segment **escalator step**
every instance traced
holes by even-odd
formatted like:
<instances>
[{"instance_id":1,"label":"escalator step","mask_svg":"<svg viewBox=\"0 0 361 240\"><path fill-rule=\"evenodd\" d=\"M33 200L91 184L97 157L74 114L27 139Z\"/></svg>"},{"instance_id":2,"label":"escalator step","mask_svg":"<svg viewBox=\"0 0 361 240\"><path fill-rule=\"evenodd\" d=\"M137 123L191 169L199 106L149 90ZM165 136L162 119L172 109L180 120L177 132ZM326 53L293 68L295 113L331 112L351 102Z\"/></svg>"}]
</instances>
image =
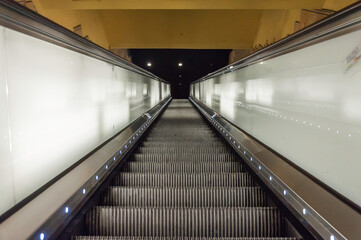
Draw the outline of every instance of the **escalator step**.
<instances>
[{"instance_id":1,"label":"escalator step","mask_svg":"<svg viewBox=\"0 0 361 240\"><path fill-rule=\"evenodd\" d=\"M151 153L155 153L159 154L164 153L202 153L206 154L215 153L229 153L230 149L225 146L221 146L223 147L200 147L202 148L196 147L183 148L177 147L169 147L165 148L159 147L139 147L138 152L146 154Z\"/></svg>"},{"instance_id":2,"label":"escalator step","mask_svg":"<svg viewBox=\"0 0 361 240\"><path fill-rule=\"evenodd\" d=\"M243 172L244 168L242 164L238 162L225 162L227 163L219 162L214 163L200 162L170 162L166 163L152 162L126 162L122 168L122 172L134 172L151 173L149 172L156 173L232 173Z\"/></svg>"},{"instance_id":3,"label":"escalator step","mask_svg":"<svg viewBox=\"0 0 361 240\"><path fill-rule=\"evenodd\" d=\"M143 142L143 147L160 147L164 148L173 147L179 147L181 148L198 146L196 147L206 147L204 146L211 147L218 147L223 146L225 145L221 142L210 142L206 143L202 142L153 142L145 141L147 142Z\"/></svg>"},{"instance_id":4,"label":"escalator step","mask_svg":"<svg viewBox=\"0 0 361 240\"><path fill-rule=\"evenodd\" d=\"M193 138L197 139L197 136L201 136L203 138L212 138L217 136L216 133L207 133L209 132L201 133L203 132L196 133L198 132L191 134L186 134L185 132L179 133L169 132L171 133L163 134L164 133L151 134L152 138L161 137L163 138L166 137L170 139L171 138L179 139L180 138L187 136L187 138L191 137L193 134Z\"/></svg>"},{"instance_id":5,"label":"escalator step","mask_svg":"<svg viewBox=\"0 0 361 240\"><path fill-rule=\"evenodd\" d=\"M209 128L199 129L201 128L173 128L172 132L171 130L170 132L169 129L163 128L153 128L155 129L151 130L150 134L155 135L159 135L166 136L175 134L180 135L180 134L185 135L189 135L191 134L196 136L199 134L206 134L213 135L216 133Z\"/></svg>"},{"instance_id":6,"label":"escalator step","mask_svg":"<svg viewBox=\"0 0 361 240\"><path fill-rule=\"evenodd\" d=\"M227 173L221 174L217 173L209 174L170 174L148 173L120 173L115 176L113 181L113 185L118 186L141 187L237 187L256 186L255 180L253 178L249 173Z\"/></svg>"},{"instance_id":7,"label":"escalator step","mask_svg":"<svg viewBox=\"0 0 361 240\"><path fill-rule=\"evenodd\" d=\"M282 234L280 228L282 220L280 212L277 208L141 208L111 207L97 206L87 213L86 220L86 225L90 235L126 236L149 237L218 237L278 237Z\"/></svg>"},{"instance_id":8,"label":"escalator step","mask_svg":"<svg viewBox=\"0 0 361 240\"><path fill-rule=\"evenodd\" d=\"M269 237L263 237L257 238L259 237L252 238L254 237L248 238L225 238L221 237L217 238L210 237L212 238L206 237L180 237L182 238L176 237L131 237L111 236L77 236L72 239L73 240L139 240L190 240L300 240L296 238Z\"/></svg>"},{"instance_id":9,"label":"escalator step","mask_svg":"<svg viewBox=\"0 0 361 240\"><path fill-rule=\"evenodd\" d=\"M199 162L233 162L237 161L237 159L235 155L230 153L216 154L176 154L178 155L170 154L143 154L135 153L137 154L133 154L132 161L143 162L178 162L195 161L195 160Z\"/></svg>"},{"instance_id":10,"label":"escalator step","mask_svg":"<svg viewBox=\"0 0 361 240\"><path fill-rule=\"evenodd\" d=\"M213 141L223 142L217 136L207 137L199 137L193 136L195 137L189 136L182 136L174 137L172 138L159 136L157 137L148 136L146 139L146 141L150 141L165 142L176 142L183 141L190 142L188 141L201 142L215 142Z\"/></svg>"},{"instance_id":11,"label":"escalator step","mask_svg":"<svg viewBox=\"0 0 361 240\"><path fill-rule=\"evenodd\" d=\"M116 187L109 187L105 194L103 196L103 205L109 206L113 206L156 207L220 207L224 206L231 207L261 207L266 206L267 202L265 193L258 187L230 188L138 188Z\"/></svg>"}]
</instances>

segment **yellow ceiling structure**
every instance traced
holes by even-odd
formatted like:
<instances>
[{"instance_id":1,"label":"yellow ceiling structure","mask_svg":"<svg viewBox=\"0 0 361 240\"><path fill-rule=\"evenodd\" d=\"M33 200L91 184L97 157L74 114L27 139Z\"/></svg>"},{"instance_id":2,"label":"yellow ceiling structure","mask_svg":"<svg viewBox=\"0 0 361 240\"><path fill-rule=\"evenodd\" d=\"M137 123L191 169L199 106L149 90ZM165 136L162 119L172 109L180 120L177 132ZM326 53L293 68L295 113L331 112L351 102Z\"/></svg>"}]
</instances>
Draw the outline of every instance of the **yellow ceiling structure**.
<instances>
[{"instance_id":1,"label":"yellow ceiling structure","mask_svg":"<svg viewBox=\"0 0 361 240\"><path fill-rule=\"evenodd\" d=\"M116 9L121 10L138 10L142 9L155 10L208 10L212 9L217 10L222 10L226 9L233 10L240 9L238 10L259 9L282 9L321 8L325 1L323 0L41 0L45 7L51 9L94 9L101 9L112 10Z\"/></svg>"},{"instance_id":2,"label":"yellow ceiling structure","mask_svg":"<svg viewBox=\"0 0 361 240\"><path fill-rule=\"evenodd\" d=\"M220 49L226 49L231 47L242 48L248 48L252 43L257 30L259 20L261 15L261 11L229 10L194 10L190 11L176 10L135 10L122 11L113 10L109 11L102 11L101 14L108 37L111 48L198 48L209 49L213 48Z\"/></svg>"},{"instance_id":3,"label":"yellow ceiling structure","mask_svg":"<svg viewBox=\"0 0 361 240\"><path fill-rule=\"evenodd\" d=\"M338 8L343 7L356 0L213 0L33 0L39 13L72 30L76 23L81 24L85 31L84 35L88 35L91 40L106 48L176 48L199 49L251 49L259 39L265 39L264 34L273 35L279 38L293 32L294 22L298 20L301 9L322 9L326 4L329 8L336 4ZM272 27L273 22L277 26L273 31ZM340 1L345 3L340 5Z\"/></svg>"}]
</instances>

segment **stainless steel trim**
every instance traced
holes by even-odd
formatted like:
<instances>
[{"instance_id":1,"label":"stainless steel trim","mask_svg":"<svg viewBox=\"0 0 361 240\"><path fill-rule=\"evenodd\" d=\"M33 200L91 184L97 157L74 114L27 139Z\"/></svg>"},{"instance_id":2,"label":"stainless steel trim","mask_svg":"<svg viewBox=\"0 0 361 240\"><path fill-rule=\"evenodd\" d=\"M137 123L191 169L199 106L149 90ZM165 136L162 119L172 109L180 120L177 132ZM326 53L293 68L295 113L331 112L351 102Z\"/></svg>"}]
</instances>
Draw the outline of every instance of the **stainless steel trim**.
<instances>
[{"instance_id":1,"label":"stainless steel trim","mask_svg":"<svg viewBox=\"0 0 361 240\"><path fill-rule=\"evenodd\" d=\"M79 36L71 31L32 11L11 0L0 1L0 25L46 41L60 46L106 62L126 69L128 70L159 81L167 83L168 82L141 68L123 59L98 45Z\"/></svg>"},{"instance_id":2,"label":"stainless steel trim","mask_svg":"<svg viewBox=\"0 0 361 240\"><path fill-rule=\"evenodd\" d=\"M310 205L299 195L273 171L278 166L273 166L269 167L269 164L264 163L260 157L260 152L267 151L267 150L262 149L255 144L246 136L242 133L234 126L229 123L221 116L211 109L204 106L196 100L190 97L190 100L232 147L244 160L247 165L254 171L265 184L294 214L296 218L300 220L309 231L318 239L326 239L335 240L346 239L346 237L333 226L324 218ZM353 236L357 236L356 228ZM343 233L346 235L350 235L350 233ZM346 222L350 222L349 218Z\"/></svg>"},{"instance_id":3,"label":"stainless steel trim","mask_svg":"<svg viewBox=\"0 0 361 240\"><path fill-rule=\"evenodd\" d=\"M273 44L247 56L240 60L227 66L213 72L191 83L193 84L204 81L208 79L240 69L256 63L274 58L303 48L350 32L358 30L361 28L361 2L357 2L357 3L318 22L289 36L278 41Z\"/></svg>"},{"instance_id":4,"label":"stainless steel trim","mask_svg":"<svg viewBox=\"0 0 361 240\"><path fill-rule=\"evenodd\" d=\"M40 240L44 235L44 239L51 239L56 238L56 236L71 220L94 192L110 174L115 167L122 163L124 157L137 142L172 99L170 96L169 98L160 103L145 113L126 128L133 132L129 138L123 139L123 143L114 153L111 158L104 162L104 164L96 170L86 182L59 208L54 212L50 218L31 235L28 239Z\"/></svg>"}]
</instances>

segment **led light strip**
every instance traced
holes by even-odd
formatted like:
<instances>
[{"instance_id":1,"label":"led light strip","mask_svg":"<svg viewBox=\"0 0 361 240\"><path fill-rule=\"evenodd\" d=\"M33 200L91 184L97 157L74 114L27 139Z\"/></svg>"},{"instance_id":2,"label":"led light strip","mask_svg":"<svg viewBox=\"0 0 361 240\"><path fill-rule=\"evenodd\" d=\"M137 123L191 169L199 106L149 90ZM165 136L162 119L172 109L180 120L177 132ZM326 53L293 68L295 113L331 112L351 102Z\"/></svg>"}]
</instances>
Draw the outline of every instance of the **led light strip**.
<instances>
[{"instance_id":1,"label":"led light strip","mask_svg":"<svg viewBox=\"0 0 361 240\"><path fill-rule=\"evenodd\" d=\"M54 229L54 225L57 226L64 226L66 222L70 222L70 215L74 209L76 209L85 199L89 198L91 194L95 187L99 187L101 183L114 169L121 161L124 157L149 127L168 104L172 98L169 98L157 112L152 116L148 112L142 115L143 118L147 118L146 122L144 123L125 141L123 143L112 156L99 167L94 173L62 206L36 231L32 235L29 239L44 240L51 238L57 229Z\"/></svg>"},{"instance_id":2,"label":"led light strip","mask_svg":"<svg viewBox=\"0 0 361 240\"><path fill-rule=\"evenodd\" d=\"M225 128L225 126L218 122L216 118L223 118L217 114L211 115L209 114L191 98L188 99L198 108L207 119L238 153L252 169L273 192L280 196L280 199L293 209L304 220L324 239L335 240L345 240L346 238L339 232L309 205L279 178L266 166L256 157L235 137ZM234 128L232 125L228 125Z\"/></svg>"}]
</instances>

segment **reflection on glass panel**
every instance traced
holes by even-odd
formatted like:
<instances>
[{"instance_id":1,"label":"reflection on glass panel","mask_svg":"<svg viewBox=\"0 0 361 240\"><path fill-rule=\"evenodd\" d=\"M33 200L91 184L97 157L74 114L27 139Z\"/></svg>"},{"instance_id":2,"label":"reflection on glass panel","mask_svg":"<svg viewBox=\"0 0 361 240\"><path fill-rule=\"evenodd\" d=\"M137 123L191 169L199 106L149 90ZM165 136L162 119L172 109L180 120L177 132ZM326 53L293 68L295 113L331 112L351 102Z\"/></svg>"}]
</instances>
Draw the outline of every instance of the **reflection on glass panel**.
<instances>
[{"instance_id":1,"label":"reflection on glass panel","mask_svg":"<svg viewBox=\"0 0 361 240\"><path fill-rule=\"evenodd\" d=\"M1 176L0 187L0 215L26 197L118 132L132 121L170 95L165 92L160 99L159 86L160 82L121 68L26 35L0 26L0 172Z\"/></svg>"},{"instance_id":2,"label":"reflection on glass panel","mask_svg":"<svg viewBox=\"0 0 361 240\"><path fill-rule=\"evenodd\" d=\"M361 165L359 149L361 142L361 103L360 91L361 87L361 63L353 55L360 45L361 31L356 31L274 58L239 69L192 85L191 95L221 114L235 124L284 156L357 204L361 206L361 176L359 172Z\"/></svg>"}]
</instances>

